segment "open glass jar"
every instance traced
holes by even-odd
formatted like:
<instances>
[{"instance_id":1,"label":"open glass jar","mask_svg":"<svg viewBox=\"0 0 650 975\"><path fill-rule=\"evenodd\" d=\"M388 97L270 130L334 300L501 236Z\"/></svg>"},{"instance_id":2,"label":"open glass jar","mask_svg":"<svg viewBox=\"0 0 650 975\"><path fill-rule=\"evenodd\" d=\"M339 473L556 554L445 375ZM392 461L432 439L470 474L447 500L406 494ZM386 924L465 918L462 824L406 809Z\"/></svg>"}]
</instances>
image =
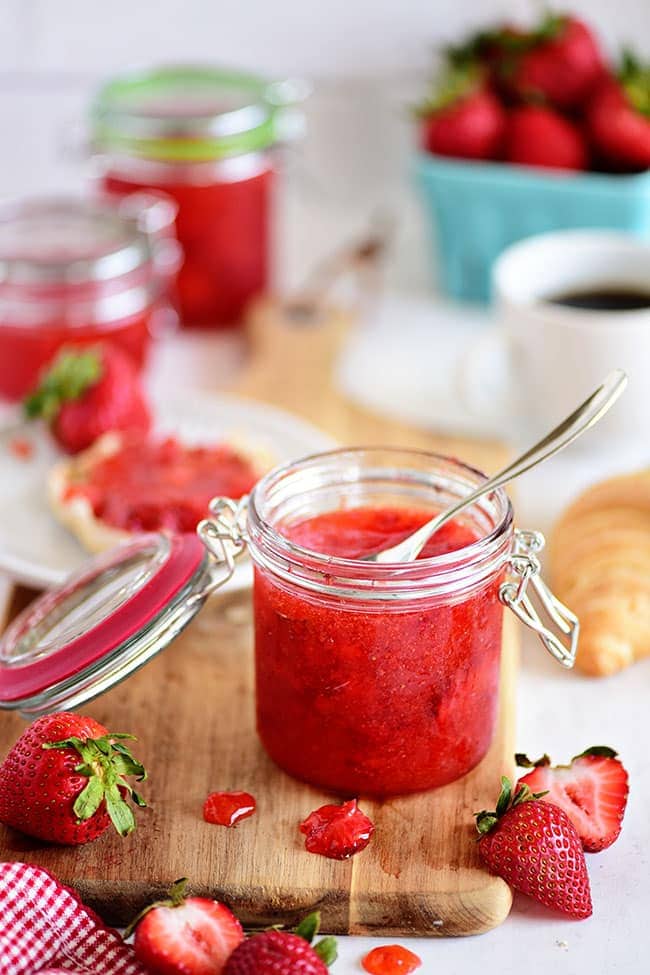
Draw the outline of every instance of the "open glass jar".
<instances>
[{"instance_id":1,"label":"open glass jar","mask_svg":"<svg viewBox=\"0 0 650 975\"><path fill-rule=\"evenodd\" d=\"M497 705L503 605L538 633L547 649L566 667L574 663L579 621L553 597L540 579L536 553L544 543L540 535L514 530L511 504L502 490L480 500L436 542L437 552L407 564L368 563L359 555L386 542L386 512L403 533L409 519L419 522L482 483L483 474L455 460L417 451L350 449L320 454L274 470L258 483L247 500L215 499L196 536L145 536L95 562L59 591L45 595L15 621L0 642L0 706L32 714L79 705L119 681L169 643L201 607L206 597L233 574L236 558L249 549L255 568L254 601L258 731L270 756L291 775L342 794L388 795L435 787L462 776L481 760L492 739ZM329 542L321 549L305 546L305 527L328 522ZM356 545L354 557L326 554L334 546ZM373 518L379 513L383 528L377 532Z\"/></svg>"},{"instance_id":2,"label":"open glass jar","mask_svg":"<svg viewBox=\"0 0 650 975\"><path fill-rule=\"evenodd\" d=\"M124 194L143 188L163 190L178 203L177 233L185 255L177 283L182 324L208 328L237 324L251 298L267 289L271 265L271 221L276 169L272 148L299 128L299 115L288 106L302 96L301 86L290 82L270 83L255 76L204 66L165 67L111 81L99 91L92 107L92 140L99 182L105 192Z\"/></svg>"},{"instance_id":3,"label":"open glass jar","mask_svg":"<svg viewBox=\"0 0 650 975\"><path fill-rule=\"evenodd\" d=\"M172 201L138 193L117 207L107 201L73 197L39 198L7 203L0 208L0 398L19 400L35 386L40 373L64 344L84 345L108 339L128 353L138 367L143 365L152 334L174 316L166 298L168 277L177 260L177 243L166 228L173 227L175 208Z\"/></svg>"}]
</instances>

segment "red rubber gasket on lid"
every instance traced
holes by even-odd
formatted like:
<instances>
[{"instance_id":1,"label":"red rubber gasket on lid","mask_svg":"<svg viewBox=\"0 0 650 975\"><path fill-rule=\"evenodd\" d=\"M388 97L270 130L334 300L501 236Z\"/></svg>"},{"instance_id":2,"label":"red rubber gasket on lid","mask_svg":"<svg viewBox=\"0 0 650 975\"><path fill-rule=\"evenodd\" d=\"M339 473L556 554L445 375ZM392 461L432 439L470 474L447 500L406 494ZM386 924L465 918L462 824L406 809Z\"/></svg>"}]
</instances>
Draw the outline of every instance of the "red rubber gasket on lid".
<instances>
[{"instance_id":1,"label":"red rubber gasket on lid","mask_svg":"<svg viewBox=\"0 0 650 975\"><path fill-rule=\"evenodd\" d=\"M154 576L128 600L112 614L78 637L43 659L15 665L0 665L0 701L9 703L34 696L74 676L114 651L155 619L193 577L199 568L205 556L205 550L198 536L191 534L171 536L169 555ZM34 611L35 603L25 611ZM51 598L51 592L40 598Z\"/></svg>"}]
</instances>

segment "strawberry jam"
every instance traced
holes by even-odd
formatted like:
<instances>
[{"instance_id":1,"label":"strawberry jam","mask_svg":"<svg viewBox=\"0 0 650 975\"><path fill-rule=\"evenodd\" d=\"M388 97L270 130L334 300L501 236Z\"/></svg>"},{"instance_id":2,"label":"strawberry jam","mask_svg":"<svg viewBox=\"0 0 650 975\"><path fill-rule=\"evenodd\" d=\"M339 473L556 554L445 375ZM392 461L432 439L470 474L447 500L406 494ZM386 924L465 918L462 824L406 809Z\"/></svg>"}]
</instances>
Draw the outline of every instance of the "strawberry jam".
<instances>
[{"instance_id":1,"label":"strawberry jam","mask_svg":"<svg viewBox=\"0 0 650 975\"><path fill-rule=\"evenodd\" d=\"M357 800L353 799L340 805L327 804L312 812L300 825L300 830L305 836L305 847L309 852L322 855L331 859L342 860L347 859L366 848L372 837L375 827L371 820L359 809Z\"/></svg>"},{"instance_id":2,"label":"strawberry jam","mask_svg":"<svg viewBox=\"0 0 650 975\"><path fill-rule=\"evenodd\" d=\"M250 460L226 444L207 447L186 447L172 437L159 441L136 438L125 440L117 451L96 463L79 481L68 488L67 498L82 496L88 499L97 518L114 527L132 532L165 530L181 533L194 531L198 522L207 516L209 502L214 496L225 495L237 499L250 490L259 477Z\"/></svg>"},{"instance_id":3,"label":"strawberry jam","mask_svg":"<svg viewBox=\"0 0 650 975\"><path fill-rule=\"evenodd\" d=\"M181 181L171 173L165 178L140 182L110 174L104 180L103 189L110 193L129 194L141 188L161 189L179 205L176 223L177 235L183 249L183 262L177 276L176 290L182 324L200 327L213 327L237 323L250 299L266 290L269 272L269 223L274 174L269 167L248 178L239 180Z\"/></svg>"},{"instance_id":4,"label":"strawberry jam","mask_svg":"<svg viewBox=\"0 0 650 975\"><path fill-rule=\"evenodd\" d=\"M502 619L502 607L498 597L510 524L506 515L502 524L503 537L493 537L491 557L481 564L480 527L470 522L452 521L441 528L428 543L418 560L396 573L387 566L356 561L370 553L397 543L432 517L431 509L393 506L347 507L276 525L292 560L287 572L280 561L272 572L256 556L255 510L257 488L250 506L251 549L256 565L254 593L255 609L258 732L270 756L294 777L345 795L391 795L436 787L459 778L477 764L488 749L493 733L497 701Z\"/></svg>"},{"instance_id":5,"label":"strawberry jam","mask_svg":"<svg viewBox=\"0 0 650 975\"><path fill-rule=\"evenodd\" d=\"M203 817L206 822L230 828L235 826L238 822L253 815L256 810L256 799L248 792L235 791L233 792L216 792L209 795L204 803L203 812Z\"/></svg>"},{"instance_id":6,"label":"strawberry jam","mask_svg":"<svg viewBox=\"0 0 650 975\"><path fill-rule=\"evenodd\" d=\"M388 945L378 947L372 950L363 958L362 963L364 970L372 975L407 975L421 967L421 959L414 953L399 945Z\"/></svg>"}]
</instances>

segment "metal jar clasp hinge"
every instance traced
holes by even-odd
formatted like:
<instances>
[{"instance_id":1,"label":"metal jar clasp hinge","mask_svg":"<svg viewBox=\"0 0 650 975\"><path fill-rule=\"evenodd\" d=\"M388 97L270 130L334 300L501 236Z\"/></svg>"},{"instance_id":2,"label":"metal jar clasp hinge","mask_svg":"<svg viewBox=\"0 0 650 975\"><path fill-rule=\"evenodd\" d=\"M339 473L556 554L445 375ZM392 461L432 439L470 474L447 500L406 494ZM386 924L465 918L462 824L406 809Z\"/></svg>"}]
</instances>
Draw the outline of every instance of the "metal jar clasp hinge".
<instances>
[{"instance_id":1,"label":"metal jar clasp hinge","mask_svg":"<svg viewBox=\"0 0 650 975\"><path fill-rule=\"evenodd\" d=\"M541 568L538 557L545 544L544 536L540 532L516 530L510 564L513 577L501 585L499 595L502 602L512 610L522 623L529 627L538 635L548 652L564 667L570 668L574 666L579 634L579 620L550 590L541 577ZM530 591L531 586L546 620L546 624L533 602Z\"/></svg>"},{"instance_id":2,"label":"metal jar clasp hinge","mask_svg":"<svg viewBox=\"0 0 650 975\"><path fill-rule=\"evenodd\" d=\"M224 497L213 498L208 507L212 517L201 521L197 527L197 532L207 550L217 564L225 569L224 575L215 573L210 584L203 594L212 592L226 584L233 576L236 566L236 561L246 550L248 539L246 527L248 503L248 494L237 501Z\"/></svg>"}]
</instances>

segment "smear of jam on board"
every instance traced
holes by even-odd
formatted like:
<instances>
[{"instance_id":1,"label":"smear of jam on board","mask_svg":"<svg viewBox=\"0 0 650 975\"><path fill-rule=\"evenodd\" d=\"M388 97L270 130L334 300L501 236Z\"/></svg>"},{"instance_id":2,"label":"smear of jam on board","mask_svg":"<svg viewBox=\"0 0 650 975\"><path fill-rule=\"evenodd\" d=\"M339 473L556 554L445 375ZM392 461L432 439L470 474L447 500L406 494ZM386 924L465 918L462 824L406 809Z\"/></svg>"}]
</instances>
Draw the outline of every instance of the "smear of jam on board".
<instances>
[{"instance_id":1,"label":"smear of jam on board","mask_svg":"<svg viewBox=\"0 0 650 975\"><path fill-rule=\"evenodd\" d=\"M309 852L319 854L332 859L345 860L364 849L369 843L375 828L372 822L358 807L358 801L354 799L339 805L325 805L312 812L300 825L301 832L306 836L305 845Z\"/></svg>"},{"instance_id":2,"label":"smear of jam on board","mask_svg":"<svg viewBox=\"0 0 650 975\"><path fill-rule=\"evenodd\" d=\"M251 794L241 791L226 792L212 792L205 801L203 809L203 816L206 822L227 827L232 827L242 820L253 815L256 810L256 800Z\"/></svg>"}]
</instances>

